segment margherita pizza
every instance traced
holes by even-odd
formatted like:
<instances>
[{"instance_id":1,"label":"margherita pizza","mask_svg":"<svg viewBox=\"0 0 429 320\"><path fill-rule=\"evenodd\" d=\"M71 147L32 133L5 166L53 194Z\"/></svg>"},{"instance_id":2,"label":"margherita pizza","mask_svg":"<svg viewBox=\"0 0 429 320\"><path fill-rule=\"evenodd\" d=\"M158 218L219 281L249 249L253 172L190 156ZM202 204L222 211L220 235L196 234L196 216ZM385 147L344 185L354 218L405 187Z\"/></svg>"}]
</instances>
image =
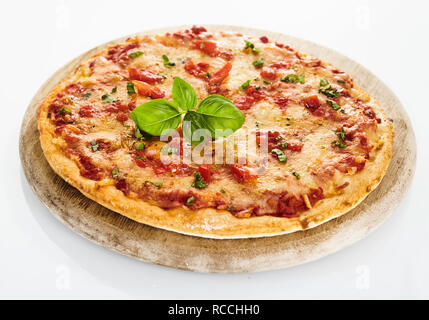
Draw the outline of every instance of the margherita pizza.
<instances>
[{"instance_id":1,"label":"margherita pizza","mask_svg":"<svg viewBox=\"0 0 429 320\"><path fill-rule=\"evenodd\" d=\"M134 37L99 52L83 63L61 81L42 102L38 110L38 123L42 149L53 170L88 197L108 208L141 223L186 234L217 238L241 238L277 235L310 228L342 215L357 205L379 184L387 169L391 156L393 141L393 126L375 99L359 87L348 74L321 60L297 51L286 44L274 42L265 36L255 38L235 33L207 31L204 27L193 27L187 30L159 35ZM200 129L204 133L194 138Z\"/></svg>"}]
</instances>

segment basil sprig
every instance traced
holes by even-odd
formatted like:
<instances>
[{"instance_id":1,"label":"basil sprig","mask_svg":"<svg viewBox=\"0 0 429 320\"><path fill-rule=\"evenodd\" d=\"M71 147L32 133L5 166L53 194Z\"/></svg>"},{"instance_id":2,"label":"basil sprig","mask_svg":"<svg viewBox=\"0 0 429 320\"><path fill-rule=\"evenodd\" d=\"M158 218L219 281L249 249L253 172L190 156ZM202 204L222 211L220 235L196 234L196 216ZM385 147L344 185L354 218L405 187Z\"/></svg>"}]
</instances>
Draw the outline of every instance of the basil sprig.
<instances>
[{"instance_id":1,"label":"basil sprig","mask_svg":"<svg viewBox=\"0 0 429 320\"><path fill-rule=\"evenodd\" d=\"M173 102L163 99L157 99L144 103L136 108L130 113L130 117L136 124L139 129L155 136L159 136L166 133L166 130L174 130L180 125L182 116L184 113L183 133L186 139L193 144L199 144L208 136L212 138L224 137L228 136L240 128L243 124L245 120L244 116L240 110L228 99L220 95L211 95L202 100L197 107L197 96L192 86L181 78L176 77L173 84L172 93ZM205 136L198 138L194 138L194 132L200 129L204 129Z\"/></svg>"}]
</instances>

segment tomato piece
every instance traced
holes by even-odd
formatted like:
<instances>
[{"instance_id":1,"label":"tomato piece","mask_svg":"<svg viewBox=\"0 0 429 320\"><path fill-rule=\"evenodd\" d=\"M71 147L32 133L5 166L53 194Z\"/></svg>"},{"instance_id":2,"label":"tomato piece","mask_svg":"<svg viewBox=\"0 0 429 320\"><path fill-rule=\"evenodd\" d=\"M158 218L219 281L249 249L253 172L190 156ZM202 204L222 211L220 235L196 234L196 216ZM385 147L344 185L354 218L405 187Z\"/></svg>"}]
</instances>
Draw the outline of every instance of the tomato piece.
<instances>
[{"instance_id":1,"label":"tomato piece","mask_svg":"<svg viewBox=\"0 0 429 320\"><path fill-rule=\"evenodd\" d=\"M213 74L209 81L210 84L213 85L220 85L228 76L232 68L232 64L229 62L227 62L224 66Z\"/></svg>"},{"instance_id":2,"label":"tomato piece","mask_svg":"<svg viewBox=\"0 0 429 320\"><path fill-rule=\"evenodd\" d=\"M290 63L283 61L278 61L280 62L273 63L271 66L272 68L281 69L289 69L290 67Z\"/></svg>"},{"instance_id":3,"label":"tomato piece","mask_svg":"<svg viewBox=\"0 0 429 320\"><path fill-rule=\"evenodd\" d=\"M246 90L246 95L253 98L255 101L259 101L263 99L265 97L265 93L260 89L259 90L254 86L249 86Z\"/></svg>"},{"instance_id":4,"label":"tomato piece","mask_svg":"<svg viewBox=\"0 0 429 320\"><path fill-rule=\"evenodd\" d=\"M163 98L165 96L165 92L156 87L153 87L146 83L141 81L135 81L133 82L137 88L137 90L138 94L146 97L150 97L153 99Z\"/></svg>"},{"instance_id":5,"label":"tomato piece","mask_svg":"<svg viewBox=\"0 0 429 320\"><path fill-rule=\"evenodd\" d=\"M122 112L121 112L117 114L116 119L120 122L124 122L128 120L128 115Z\"/></svg>"},{"instance_id":6,"label":"tomato piece","mask_svg":"<svg viewBox=\"0 0 429 320\"><path fill-rule=\"evenodd\" d=\"M207 71L209 67L209 64L207 63L202 63L194 64L191 60L187 60L184 66L185 70L190 74L195 76L195 77L207 80L208 79L207 75Z\"/></svg>"},{"instance_id":7,"label":"tomato piece","mask_svg":"<svg viewBox=\"0 0 429 320\"><path fill-rule=\"evenodd\" d=\"M128 195L130 191L130 187L128 183L127 183L125 179L121 179L117 181L115 185L116 188L121 191L126 195Z\"/></svg>"},{"instance_id":8,"label":"tomato piece","mask_svg":"<svg viewBox=\"0 0 429 320\"><path fill-rule=\"evenodd\" d=\"M129 67L128 70L129 74L129 78L132 80L136 80L141 81L152 84L158 83L162 81L163 77L152 72L152 71L148 70L144 70L138 69L131 67Z\"/></svg>"},{"instance_id":9,"label":"tomato piece","mask_svg":"<svg viewBox=\"0 0 429 320\"><path fill-rule=\"evenodd\" d=\"M79 112L79 115L82 117L88 118L93 117L97 114L97 110L91 106L87 105L86 106L82 106Z\"/></svg>"},{"instance_id":10,"label":"tomato piece","mask_svg":"<svg viewBox=\"0 0 429 320\"><path fill-rule=\"evenodd\" d=\"M152 89L151 87L151 95L150 95L152 99L156 99L163 98L165 96L165 92L158 88L157 87L153 87Z\"/></svg>"},{"instance_id":11,"label":"tomato piece","mask_svg":"<svg viewBox=\"0 0 429 320\"><path fill-rule=\"evenodd\" d=\"M72 133L69 133L65 135L65 140L68 145L75 145L81 141L80 137Z\"/></svg>"},{"instance_id":12,"label":"tomato piece","mask_svg":"<svg viewBox=\"0 0 429 320\"><path fill-rule=\"evenodd\" d=\"M277 73L275 69L268 67L263 67L260 73L261 75L264 79L275 80L277 76Z\"/></svg>"},{"instance_id":13,"label":"tomato piece","mask_svg":"<svg viewBox=\"0 0 429 320\"><path fill-rule=\"evenodd\" d=\"M210 164L203 164L201 165L200 165L197 171L200 173L203 178L205 183L207 184L210 183L212 172L212 165Z\"/></svg>"},{"instance_id":14,"label":"tomato piece","mask_svg":"<svg viewBox=\"0 0 429 320\"><path fill-rule=\"evenodd\" d=\"M137 88L137 90L138 94L147 97L149 97L151 93L151 86L144 82L139 81L135 81L133 82Z\"/></svg>"},{"instance_id":15,"label":"tomato piece","mask_svg":"<svg viewBox=\"0 0 429 320\"><path fill-rule=\"evenodd\" d=\"M268 43L269 41L268 37L264 36L263 36L259 38L262 43Z\"/></svg>"},{"instance_id":16,"label":"tomato piece","mask_svg":"<svg viewBox=\"0 0 429 320\"><path fill-rule=\"evenodd\" d=\"M273 101L279 106L283 108L284 108L288 105L288 101L289 99L287 97L281 96L280 95L278 96L273 97Z\"/></svg>"},{"instance_id":17,"label":"tomato piece","mask_svg":"<svg viewBox=\"0 0 429 320\"><path fill-rule=\"evenodd\" d=\"M198 35L199 34L207 31L207 29L201 26L193 26L191 29L191 30L193 33Z\"/></svg>"},{"instance_id":18,"label":"tomato piece","mask_svg":"<svg viewBox=\"0 0 429 320\"><path fill-rule=\"evenodd\" d=\"M253 97L249 96L240 96L234 100L234 104L241 110L246 110L250 109L253 104L255 100Z\"/></svg>"},{"instance_id":19,"label":"tomato piece","mask_svg":"<svg viewBox=\"0 0 429 320\"><path fill-rule=\"evenodd\" d=\"M319 99L317 95L313 95L313 96L306 97L304 100L305 106L307 108L312 112L313 112L320 107L320 103Z\"/></svg>"},{"instance_id":20,"label":"tomato piece","mask_svg":"<svg viewBox=\"0 0 429 320\"><path fill-rule=\"evenodd\" d=\"M299 152L301 151L303 147L303 143L299 141L288 141L288 145L287 149L293 151Z\"/></svg>"},{"instance_id":21,"label":"tomato piece","mask_svg":"<svg viewBox=\"0 0 429 320\"><path fill-rule=\"evenodd\" d=\"M245 166L238 165L234 165L230 164L229 166L231 170L231 171L237 180L241 183L243 183L248 182L257 178L257 174L250 168Z\"/></svg>"},{"instance_id":22,"label":"tomato piece","mask_svg":"<svg viewBox=\"0 0 429 320\"><path fill-rule=\"evenodd\" d=\"M194 42L195 47L201 51L211 56L215 56L218 54L218 50L217 45L215 42L206 40L198 40Z\"/></svg>"}]
</instances>

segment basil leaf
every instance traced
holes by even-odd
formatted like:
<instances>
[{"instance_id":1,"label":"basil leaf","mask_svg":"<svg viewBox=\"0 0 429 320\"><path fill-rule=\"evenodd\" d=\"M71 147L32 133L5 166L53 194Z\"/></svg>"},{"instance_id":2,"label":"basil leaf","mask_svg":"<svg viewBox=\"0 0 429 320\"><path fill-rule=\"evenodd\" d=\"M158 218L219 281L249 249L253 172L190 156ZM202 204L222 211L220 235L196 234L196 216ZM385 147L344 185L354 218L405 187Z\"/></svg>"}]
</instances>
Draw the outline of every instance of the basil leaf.
<instances>
[{"instance_id":1,"label":"basil leaf","mask_svg":"<svg viewBox=\"0 0 429 320\"><path fill-rule=\"evenodd\" d=\"M180 123L181 119L181 114L175 106L169 101L162 99L157 99L144 103L133 110L129 115L132 120L136 123L140 130L142 130L154 136L159 136L165 134L164 130L172 129L176 129Z\"/></svg>"},{"instance_id":2,"label":"basil leaf","mask_svg":"<svg viewBox=\"0 0 429 320\"><path fill-rule=\"evenodd\" d=\"M231 101L220 95L213 94L202 100L197 108L196 113L204 116L205 124L205 128L209 130L214 138L229 136L230 133L224 131L230 129L233 133L243 125L245 118L243 114ZM219 129L225 132L216 132L216 129Z\"/></svg>"},{"instance_id":3,"label":"basil leaf","mask_svg":"<svg viewBox=\"0 0 429 320\"><path fill-rule=\"evenodd\" d=\"M206 130L201 132L202 134L206 133L210 138L214 135L207 129L208 124L205 116L194 111L188 111L185 116L182 127L183 134L187 141L191 142L192 145L196 145L201 143L205 140L205 136L201 136L198 140L194 134L196 130Z\"/></svg>"},{"instance_id":4,"label":"basil leaf","mask_svg":"<svg viewBox=\"0 0 429 320\"><path fill-rule=\"evenodd\" d=\"M172 97L174 101L181 109L186 111L194 109L197 103L197 96L192 86L188 83L179 77L175 77L173 84L172 93Z\"/></svg>"}]
</instances>

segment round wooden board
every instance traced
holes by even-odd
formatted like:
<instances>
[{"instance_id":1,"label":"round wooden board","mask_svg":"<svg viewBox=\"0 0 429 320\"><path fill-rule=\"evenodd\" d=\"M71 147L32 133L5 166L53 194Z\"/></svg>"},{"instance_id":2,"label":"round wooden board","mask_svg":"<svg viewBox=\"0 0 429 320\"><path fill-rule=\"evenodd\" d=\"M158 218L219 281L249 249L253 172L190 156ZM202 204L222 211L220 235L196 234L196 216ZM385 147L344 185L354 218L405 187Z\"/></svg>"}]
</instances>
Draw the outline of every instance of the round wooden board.
<instances>
[{"instance_id":1,"label":"round wooden board","mask_svg":"<svg viewBox=\"0 0 429 320\"><path fill-rule=\"evenodd\" d=\"M288 44L303 52L312 54L338 67L351 75L360 86L378 99L395 126L395 140L392 160L386 175L379 186L357 207L344 215L312 229L280 236L248 239L218 240L189 236L159 229L135 222L108 209L87 198L53 172L46 160L40 146L36 117L36 110L41 101L60 79L90 56L109 45L123 41L126 37L101 45L76 58L58 71L41 87L31 102L23 120L20 137L20 155L24 171L28 181L35 193L56 217L79 234L103 246L128 256L152 263L182 269L203 272L254 272L284 268L304 263L320 258L344 248L365 237L382 223L399 203L410 185L415 168L416 154L416 146L414 134L408 117L403 107L392 91L370 72L352 60L332 50L307 41L276 33L246 28L227 26L209 26L209 30L224 30L259 36L266 35L272 40ZM140 34L157 34L186 28L190 26L175 27L148 31Z\"/></svg>"}]
</instances>

